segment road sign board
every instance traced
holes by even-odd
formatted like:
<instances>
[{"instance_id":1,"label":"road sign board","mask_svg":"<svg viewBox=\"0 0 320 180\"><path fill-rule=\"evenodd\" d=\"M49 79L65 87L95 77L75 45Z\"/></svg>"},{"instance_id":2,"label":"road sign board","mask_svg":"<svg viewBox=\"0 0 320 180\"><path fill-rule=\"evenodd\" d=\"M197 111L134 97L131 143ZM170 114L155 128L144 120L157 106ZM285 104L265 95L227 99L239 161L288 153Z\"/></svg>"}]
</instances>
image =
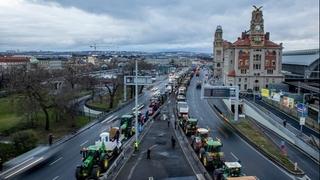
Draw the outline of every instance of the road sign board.
<instances>
[{"instance_id":1,"label":"road sign board","mask_svg":"<svg viewBox=\"0 0 320 180\"><path fill-rule=\"evenodd\" d=\"M300 117L300 124L301 126L305 125L305 117Z\"/></svg>"},{"instance_id":2,"label":"road sign board","mask_svg":"<svg viewBox=\"0 0 320 180\"><path fill-rule=\"evenodd\" d=\"M135 84L137 80L137 84L140 85L148 85L152 84L152 80L151 78L153 77L149 76L137 76L137 78L134 76L126 76L125 75L124 80L125 85L135 85Z\"/></svg>"},{"instance_id":3,"label":"road sign board","mask_svg":"<svg viewBox=\"0 0 320 180\"><path fill-rule=\"evenodd\" d=\"M236 98L236 89L234 87L220 86L215 86L205 85L203 88L203 97L206 98Z\"/></svg>"}]
</instances>

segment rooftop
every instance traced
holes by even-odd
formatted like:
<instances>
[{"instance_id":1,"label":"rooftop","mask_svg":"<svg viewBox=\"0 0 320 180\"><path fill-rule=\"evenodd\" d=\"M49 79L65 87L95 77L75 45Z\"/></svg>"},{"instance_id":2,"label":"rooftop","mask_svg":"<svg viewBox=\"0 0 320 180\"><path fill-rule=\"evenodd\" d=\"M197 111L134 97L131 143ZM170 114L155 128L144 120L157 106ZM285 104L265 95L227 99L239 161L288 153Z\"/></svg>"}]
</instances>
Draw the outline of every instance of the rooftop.
<instances>
[{"instance_id":1,"label":"rooftop","mask_svg":"<svg viewBox=\"0 0 320 180\"><path fill-rule=\"evenodd\" d=\"M319 49L317 50L312 49L314 50L306 50L292 51L283 53L282 60L282 64L286 64L303 65L308 66L312 64L314 62L319 59Z\"/></svg>"}]
</instances>

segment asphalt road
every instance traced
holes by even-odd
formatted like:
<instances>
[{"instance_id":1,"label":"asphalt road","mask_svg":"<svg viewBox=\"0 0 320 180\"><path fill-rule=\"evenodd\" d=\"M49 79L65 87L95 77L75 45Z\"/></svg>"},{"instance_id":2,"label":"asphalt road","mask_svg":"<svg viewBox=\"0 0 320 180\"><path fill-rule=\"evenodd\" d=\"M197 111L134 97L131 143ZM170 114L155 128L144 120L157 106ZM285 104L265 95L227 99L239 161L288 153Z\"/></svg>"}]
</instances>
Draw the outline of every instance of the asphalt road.
<instances>
[{"instance_id":1,"label":"asphalt road","mask_svg":"<svg viewBox=\"0 0 320 180\"><path fill-rule=\"evenodd\" d=\"M198 118L200 127L206 127L210 128L212 137L216 137L220 138L223 143L223 147L222 149L224 152L226 161L235 161L240 160L243 167L243 172L248 175L253 175L257 177L262 180L279 179L283 180L295 178L289 174L269 160L252 147L246 142L242 139L227 125L222 122L211 108L206 100L200 100L200 90L196 89L196 82L199 78L202 80L204 72L202 71L199 77L194 77L192 80L187 93L187 101L190 108L190 113L191 117ZM218 103L221 101L217 101L214 103Z\"/></svg>"},{"instance_id":2,"label":"asphalt road","mask_svg":"<svg viewBox=\"0 0 320 180\"><path fill-rule=\"evenodd\" d=\"M133 154L129 160L124 166L118 175L116 179L123 180L146 180L151 177L155 179L176 178L183 178L192 180L196 178L192 170L181 149L179 143L176 143L176 147L173 149L171 146L171 136L174 136L174 128L172 123L169 127L167 121L162 119L162 113L154 121L151 126L147 133L142 140L140 148L138 152ZM161 111L171 115L173 112L172 103L167 103ZM147 159L147 151L149 147L151 150L151 159ZM170 122L173 123L174 121Z\"/></svg>"},{"instance_id":3,"label":"asphalt road","mask_svg":"<svg viewBox=\"0 0 320 180\"><path fill-rule=\"evenodd\" d=\"M116 121L112 123L108 122L122 115L127 113L131 113L134 106L134 101L118 111L111 114L103 121L95 125L83 132L61 145L63 149L47 161L33 168L18 176L10 178L12 179L35 180L68 180L75 179L75 170L76 166L81 164L81 160L80 149L94 143L98 139L99 135L102 131L108 130L109 126L118 126L120 122ZM148 90L144 95L139 98L139 104L144 102L147 106L151 95ZM155 84L160 90L165 88L166 80Z\"/></svg>"},{"instance_id":4,"label":"asphalt road","mask_svg":"<svg viewBox=\"0 0 320 180\"><path fill-rule=\"evenodd\" d=\"M287 123L289 123L294 127L299 130L300 130L300 126L298 121L289 116L283 112L277 109L270 105L269 105L261 100L256 100L255 102L260 105L262 106L277 116L284 120L287 120ZM309 137L312 133L313 136L320 138L319 132L316 131L306 126L304 126L302 130L304 134L308 135Z\"/></svg>"}]
</instances>

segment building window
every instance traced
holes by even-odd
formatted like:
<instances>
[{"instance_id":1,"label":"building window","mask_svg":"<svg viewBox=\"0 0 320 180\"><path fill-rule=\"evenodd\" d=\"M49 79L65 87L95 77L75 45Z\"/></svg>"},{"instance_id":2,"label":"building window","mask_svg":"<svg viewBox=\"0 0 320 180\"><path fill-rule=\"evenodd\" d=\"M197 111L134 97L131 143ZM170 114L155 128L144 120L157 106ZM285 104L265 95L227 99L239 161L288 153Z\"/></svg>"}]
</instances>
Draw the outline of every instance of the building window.
<instances>
[{"instance_id":1,"label":"building window","mask_svg":"<svg viewBox=\"0 0 320 180\"><path fill-rule=\"evenodd\" d=\"M273 74L273 70L272 69L268 69L270 70L267 70L267 74Z\"/></svg>"},{"instance_id":2,"label":"building window","mask_svg":"<svg viewBox=\"0 0 320 180\"><path fill-rule=\"evenodd\" d=\"M241 88L241 84L238 84L239 88L240 90Z\"/></svg>"},{"instance_id":3,"label":"building window","mask_svg":"<svg viewBox=\"0 0 320 180\"><path fill-rule=\"evenodd\" d=\"M255 83L259 83L259 81L257 80L255 80Z\"/></svg>"},{"instance_id":4,"label":"building window","mask_svg":"<svg viewBox=\"0 0 320 180\"><path fill-rule=\"evenodd\" d=\"M241 78L239 78L239 82L241 82Z\"/></svg>"},{"instance_id":5,"label":"building window","mask_svg":"<svg viewBox=\"0 0 320 180\"><path fill-rule=\"evenodd\" d=\"M228 86L232 86L232 84L231 84Z\"/></svg>"},{"instance_id":6,"label":"building window","mask_svg":"<svg viewBox=\"0 0 320 180\"><path fill-rule=\"evenodd\" d=\"M245 78L245 82L247 82L247 78Z\"/></svg>"},{"instance_id":7,"label":"building window","mask_svg":"<svg viewBox=\"0 0 320 180\"><path fill-rule=\"evenodd\" d=\"M254 65L253 69L258 70L262 69L261 68L261 64L254 64Z\"/></svg>"},{"instance_id":8,"label":"building window","mask_svg":"<svg viewBox=\"0 0 320 180\"><path fill-rule=\"evenodd\" d=\"M257 54L253 55L253 61L259 61L260 63L261 59L261 55L260 54Z\"/></svg>"},{"instance_id":9,"label":"building window","mask_svg":"<svg viewBox=\"0 0 320 180\"><path fill-rule=\"evenodd\" d=\"M254 91L257 91L255 92L259 91L259 86L255 86L254 89Z\"/></svg>"},{"instance_id":10,"label":"building window","mask_svg":"<svg viewBox=\"0 0 320 180\"><path fill-rule=\"evenodd\" d=\"M241 74L246 74L247 73L247 69L241 69Z\"/></svg>"},{"instance_id":11,"label":"building window","mask_svg":"<svg viewBox=\"0 0 320 180\"><path fill-rule=\"evenodd\" d=\"M217 55L221 55L221 50L217 50L216 53L217 51Z\"/></svg>"},{"instance_id":12,"label":"building window","mask_svg":"<svg viewBox=\"0 0 320 180\"><path fill-rule=\"evenodd\" d=\"M247 90L247 84L244 84L244 90Z\"/></svg>"},{"instance_id":13,"label":"building window","mask_svg":"<svg viewBox=\"0 0 320 180\"><path fill-rule=\"evenodd\" d=\"M266 82L269 83L269 79L267 78L266 77Z\"/></svg>"},{"instance_id":14,"label":"building window","mask_svg":"<svg viewBox=\"0 0 320 180\"><path fill-rule=\"evenodd\" d=\"M220 67L220 63L217 63L217 67Z\"/></svg>"}]
</instances>

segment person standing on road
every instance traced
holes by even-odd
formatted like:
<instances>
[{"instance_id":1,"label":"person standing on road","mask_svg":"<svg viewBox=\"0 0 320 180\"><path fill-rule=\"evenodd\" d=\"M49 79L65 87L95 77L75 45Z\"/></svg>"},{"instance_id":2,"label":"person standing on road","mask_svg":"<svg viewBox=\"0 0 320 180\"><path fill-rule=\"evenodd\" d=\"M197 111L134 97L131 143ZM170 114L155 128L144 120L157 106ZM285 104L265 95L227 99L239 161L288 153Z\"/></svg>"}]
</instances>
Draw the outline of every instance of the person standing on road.
<instances>
[{"instance_id":1,"label":"person standing on road","mask_svg":"<svg viewBox=\"0 0 320 180\"><path fill-rule=\"evenodd\" d=\"M287 122L286 118L283 122L283 126L286 127Z\"/></svg>"},{"instance_id":2,"label":"person standing on road","mask_svg":"<svg viewBox=\"0 0 320 180\"><path fill-rule=\"evenodd\" d=\"M150 157L151 153L151 149L149 148L148 147L147 154L147 159L151 159L151 155Z\"/></svg>"},{"instance_id":3,"label":"person standing on road","mask_svg":"<svg viewBox=\"0 0 320 180\"><path fill-rule=\"evenodd\" d=\"M175 145L176 141L173 136L171 136L171 139L172 149L176 148L175 147Z\"/></svg>"},{"instance_id":4,"label":"person standing on road","mask_svg":"<svg viewBox=\"0 0 320 180\"><path fill-rule=\"evenodd\" d=\"M174 122L175 130L177 126L177 121Z\"/></svg>"},{"instance_id":5,"label":"person standing on road","mask_svg":"<svg viewBox=\"0 0 320 180\"><path fill-rule=\"evenodd\" d=\"M49 145L51 146L53 141L53 136L51 132L48 136Z\"/></svg>"},{"instance_id":6,"label":"person standing on road","mask_svg":"<svg viewBox=\"0 0 320 180\"><path fill-rule=\"evenodd\" d=\"M168 129L170 126L170 119L168 117L167 121Z\"/></svg>"}]
</instances>

